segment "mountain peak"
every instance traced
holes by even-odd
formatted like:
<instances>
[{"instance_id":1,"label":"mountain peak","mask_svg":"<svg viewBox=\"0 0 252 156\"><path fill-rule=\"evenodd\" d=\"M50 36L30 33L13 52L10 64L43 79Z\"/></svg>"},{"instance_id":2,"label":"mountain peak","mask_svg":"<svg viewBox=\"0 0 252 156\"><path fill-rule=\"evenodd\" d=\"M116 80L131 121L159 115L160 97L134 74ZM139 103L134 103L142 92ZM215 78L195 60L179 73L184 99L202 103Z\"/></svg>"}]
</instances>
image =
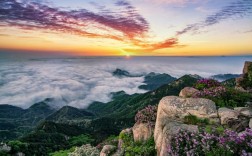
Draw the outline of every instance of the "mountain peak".
<instances>
[{"instance_id":1,"label":"mountain peak","mask_svg":"<svg viewBox=\"0 0 252 156\"><path fill-rule=\"evenodd\" d=\"M122 70L117 68L113 73L114 76L121 77L125 76L126 77L130 77L131 76L129 72L125 70Z\"/></svg>"}]
</instances>

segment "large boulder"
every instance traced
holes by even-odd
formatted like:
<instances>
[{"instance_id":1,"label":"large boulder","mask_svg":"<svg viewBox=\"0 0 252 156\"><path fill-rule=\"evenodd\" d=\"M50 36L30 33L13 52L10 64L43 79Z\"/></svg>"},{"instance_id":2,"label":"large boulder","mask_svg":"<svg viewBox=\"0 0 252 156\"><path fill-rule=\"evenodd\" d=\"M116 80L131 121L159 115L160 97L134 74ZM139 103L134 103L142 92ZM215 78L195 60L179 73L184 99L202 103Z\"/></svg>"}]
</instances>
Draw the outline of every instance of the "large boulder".
<instances>
[{"instance_id":1,"label":"large boulder","mask_svg":"<svg viewBox=\"0 0 252 156\"><path fill-rule=\"evenodd\" d=\"M149 139L149 137L150 139L153 133L153 129L150 124L146 123L136 123L133 127L133 129L132 127L134 141L145 141Z\"/></svg>"},{"instance_id":2,"label":"large boulder","mask_svg":"<svg viewBox=\"0 0 252 156\"><path fill-rule=\"evenodd\" d=\"M194 94L198 92L199 90L196 89L192 87L186 87L182 89L179 94L180 97L184 97L185 98L190 97Z\"/></svg>"},{"instance_id":3,"label":"large boulder","mask_svg":"<svg viewBox=\"0 0 252 156\"><path fill-rule=\"evenodd\" d=\"M247 74L249 71L249 66L252 65L252 62L248 61L245 61L243 70L243 74Z\"/></svg>"},{"instance_id":4,"label":"large boulder","mask_svg":"<svg viewBox=\"0 0 252 156\"><path fill-rule=\"evenodd\" d=\"M250 77L251 75L252 70L251 72L250 70L252 69L248 69L252 66L252 62L248 61L246 61L244 65L243 72L241 76L237 78L236 79L236 87L240 90L244 90L245 88L245 92L247 89L247 91L252 92L251 88L252 86L245 86L242 84L244 80L247 81L252 81L250 80L246 80L246 77Z\"/></svg>"},{"instance_id":5,"label":"large boulder","mask_svg":"<svg viewBox=\"0 0 252 156\"><path fill-rule=\"evenodd\" d=\"M197 116L197 117L208 118L212 116L217 116L217 112L215 103L212 101L208 99L200 98L185 98L174 96L169 96L162 98L159 104L158 109L159 112L161 116L165 116L173 119L180 118L182 118L187 115L190 114Z\"/></svg>"},{"instance_id":6,"label":"large boulder","mask_svg":"<svg viewBox=\"0 0 252 156\"><path fill-rule=\"evenodd\" d=\"M240 111L230 109L223 107L218 109L218 114L221 120L221 124L225 125L226 124L227 124L231 121L238 120L239 112Z\"/></svg>"},{"instance_id":7,"label":"large boulder","mask_svg":"<svg viewBox=\"0 0 252 156\"><path fill-rule=\"evenodd\" d=\"M195 125L190 125L184 124L179 120L181 119L186 115L191 114L195 115L199 117L208 117L206 118L214 117L214 119L217 115L217 112L216 107L213 101L207 99L197 98L185 98L174 96L169 96L162 98L162 99L159 103L158 107L156 123L155 122L154 138L158 156L167 156L167 148L170 144L173 137L176 136L180 129L181 130L186 130L192 132L197 132L199 128Z\"/></svg>"},{"instance_id":8,"label":"large boulder","mask_svg":"<svg viewBox=\"0 0 252 156\"><path fill-rule=\"evenodd\" d=\"M250 107L236 107L233 109L237 111L241 114L240 115L251 118L252 116L252 108Z\"/></svg>"},{"instance_id":9,"label":"large boulder","mask_svg":"<svg viewBox=\"0 0 252 156\"><path fill-rule=\"evenodd\" d=\"M117 148L115 147L117 146L110 145L106 145L104 146L103 147L103 148L100 153L100 156L108 156L115 152Z\"/></svg>"},{"instance_id":10,"label":"large boulder","mask_svg":"<svg viewBox=\"0 0 252 156\"><path fill-rule=\"evenodd\" d=\"M171 143L172 138L176 136L179 132L180 130L184 130L192 132L198 132L198 126L192 125L183 124L183 123L172 120L169 120L169 117L165 116L162 115L164 114L158 114L158 118L155 126L154 137L155 143L155 147L157 151L157 155L160 156L168 156L167 148Z\"/></svg>"}]
</instances>

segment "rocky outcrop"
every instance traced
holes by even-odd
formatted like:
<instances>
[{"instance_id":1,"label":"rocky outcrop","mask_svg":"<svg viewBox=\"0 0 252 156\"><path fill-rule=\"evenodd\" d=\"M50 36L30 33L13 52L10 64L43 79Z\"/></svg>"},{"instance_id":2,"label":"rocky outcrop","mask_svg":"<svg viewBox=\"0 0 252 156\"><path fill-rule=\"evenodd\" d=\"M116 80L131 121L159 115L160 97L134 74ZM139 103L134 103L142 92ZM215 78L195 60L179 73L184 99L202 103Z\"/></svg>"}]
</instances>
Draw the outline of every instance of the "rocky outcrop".
<instances>
[{"instance_id":1,"label":"rocky outcrop","mask_svg":"<svg viewBox=\"0 0 252 156\"><path fill-rule=\"evenodd\" d=\"M250 118L252 118L252 108L250 107L235 107L234 110L239 112L240 114L238 115Z\"/></svg>"},{"instance_id":2,"label":"rocky outcrop","mask_svg":"<svg viewBox=\"0 0 252 156\"><path fill-rule=\"evenodd\" d=\"M218 109L218 114L221 120L221 124L226 125L224 124L228 124L229 121L233 120L237 120L238 118L239 112L235 110L230 109L223 107Z\"/></svg>"},{"instance_id":3,"label":"rocky outcrop","mask_svg":"<svg viewBox=\"0 0 252 156\"><path fill-rule=\"evenodd\" d=\"M217 117L217 112L216 107L214 102L210 100L201 98L185 98L174 96L168 96L163 98L162 99L159 103L158 107L157 116L154 133L154 138L156 146L158 156L167 156L167 148L170 144L171 143L171 139L180 131L178 130L186 130L192 132L197 132L198 130L198 126L194 125L190 125L184 124L180 122L183 117L189 114L192 114L198 116L196 117L215 118Z\"/></svg>"},{"instance_id":4,"label":"rocky outcrop","mask_svg":"<svg viewBox=\"0 0 252 156\"><path fill-rule=\"evenodd\" d=\"M242 83L248 76L249 74L251 77L251 73L252 71L249 71L252 69L248 69L252 66L252 62L248 61L246 61L244 65L243 72L241 76L237 78L236 79L236 88L242 91L242 90L246 91L247 90L251 92L251 88L252 86L244 86Z\"/></svg>"},{"instance_id":5,"label":"rocky outcrop","mask_svg":"<svg viewBox=\"0 0 252 156\"><path fill-rule=\"evenodd\" d=\"M217 112L216 107L214 102L208 99L198 98L183 98L175 96L169 96L162 98L159 104L158 109L159 112L161 116L164 116L175 119L182 118L187 115L190 114L200 117L207 118L211 116L217 116Z\"/></svg>"},{"instance_id":6,"label":"rocky outcrop","mask_svg":"<svg viewBox=\"0 0 252 156\"><path fill-rule=\"evenodd\" d=\"M248 61L245 61L244 67L243 70L243 74L245 74L249 72L249 66L252 65L252 62Z\"/></svg>"},{"instance_id":7,"label":"rocky outcrop","mask_svg":"<svg viewBox=\"0 0 252 156\"><path fill-rule=\"evenodd\" d=\"M249 126L252 130L252 117L249 122Z\"/></svg>"},{"instance_id":8,"label":"rocky outcrop","mask_svg":"<svg viewBox=\"0 0 252 156\"><path fill-rule=\"evenodd\" d=\"M180 97L184 97L185 98L190 97L194 94L200 90L198 90L192 87L186 87L180 91L179 95Z\"/></svg>"},{"instance_id":9,"label":"rocky outcrop","mask_svg":"<svg viewBox=\"0 0 252 156\"><path fill-rule=\"evenodd\" d=\"M198 130L198 126L192 125L183 124L183 123L172 120L169 120L169 117L165 116L161 115L163 114L158 114L158 118L156 123L154 135L155 145L155 147L157 151L157 155L160 156L168 156L167 149L167 148L171 143L171 139L178 134L180 130L186 130L192 132L197 132Z\"/></svg>"},{"instance_id":10,"label":"rocky outcrop","mask_svg":"<svg viewBox=\"0 0 252 156\"><path fill-rule=\"evenodd\" d=\"M115 152L117 148L115 147L117 146L110 145L106 145L104 146L103 147L103 148L100 153L100 156L108 156Z\"/></svg>"},{"instance_id":11,"label":"rocky outcrop","mask_svg":"<svg viewBox=\"0 0 252 156\"><path fill-rule=\"evenodd\" d=\"M251 108L247 107L235 107L234 110L223 107L218 110L218 112L221 122L222 125L225 125L233 130L237 131L238 132L244 131L249 125L249 121L252 116L252 113Z\"/></svg>"},{"instance_id":12,"label":"rocky outcrop","mask_svg":"<svg viewBox=\"0 0 252 156\"><path fill-rule=\"evenodd\" d=\"M145 141L149 139L153 134L153 129L150 124L146 123L136 123L133 127L133 129L132 127L134 141Z\"/></svg>"}]
</instances>

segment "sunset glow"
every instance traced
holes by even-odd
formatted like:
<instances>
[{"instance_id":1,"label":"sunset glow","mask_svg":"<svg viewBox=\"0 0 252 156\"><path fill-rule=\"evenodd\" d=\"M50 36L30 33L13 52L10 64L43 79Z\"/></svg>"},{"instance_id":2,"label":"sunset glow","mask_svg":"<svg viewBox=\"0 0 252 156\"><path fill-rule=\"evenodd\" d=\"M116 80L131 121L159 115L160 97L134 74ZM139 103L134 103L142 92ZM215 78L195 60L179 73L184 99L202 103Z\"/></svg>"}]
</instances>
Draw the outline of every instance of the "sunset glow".
<instances>
[{"instance_id":1,"label":"sunset glow","mask_svg":"<svg viewBox=\"0 0 252 156\"><path fill-rule=\"evenodd\" d=\"M113 56L117 55L122 56L156 56L160 55L175 56L208 55L252 55L252 1L248 0L225 0L221 1L215 0L197 0L193 1L181 0L115 0L87 1L76 0L72 1L42 0L0 0L0 47L1 51L7 51L11 50L20 51L44 52L46 53L55 52L60 53L62 52L74 55L91 56Z\"/></svg>"}]
</instances>

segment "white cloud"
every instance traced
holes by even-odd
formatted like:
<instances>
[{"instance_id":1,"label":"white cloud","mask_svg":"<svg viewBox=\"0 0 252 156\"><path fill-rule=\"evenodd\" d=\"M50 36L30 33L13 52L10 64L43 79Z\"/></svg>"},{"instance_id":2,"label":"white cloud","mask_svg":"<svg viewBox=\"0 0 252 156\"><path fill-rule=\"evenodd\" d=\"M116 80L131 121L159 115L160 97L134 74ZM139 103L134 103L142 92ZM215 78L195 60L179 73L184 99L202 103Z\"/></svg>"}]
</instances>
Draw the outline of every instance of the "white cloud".
<instances>
[{"instance_id":1,"label":"white cloud","mask_svg":"<svg viewBox=\"0 0 252 156\"><path fill-rule=\"evenodd\" d=\"M37 102L42 101L47 98L52 98L56 99L53 103L54 107L60 107L64 105L69 105L81 108L85 108L94 101L107 102L111 100L111 92L124 91L128 94L143 93L146 91L138 89L138 86L142 85L145 77L130 77L120 78L112 76L112 72L117 68L126 70L133 74L146 74L150 72L167 73L175 77L179 77L185 74L198 74L207 77L211 75L222 73L241 73L244 61L249 60L248 57L216 57L203 58L187 57L183 58L175 57L140 57L138 58L127 59L119 58L95 58L73 59L47 59L39 60L17 61L8 61L0 62L0 104L10 104L26 108Z\"/></svg>"}]
</instances>

